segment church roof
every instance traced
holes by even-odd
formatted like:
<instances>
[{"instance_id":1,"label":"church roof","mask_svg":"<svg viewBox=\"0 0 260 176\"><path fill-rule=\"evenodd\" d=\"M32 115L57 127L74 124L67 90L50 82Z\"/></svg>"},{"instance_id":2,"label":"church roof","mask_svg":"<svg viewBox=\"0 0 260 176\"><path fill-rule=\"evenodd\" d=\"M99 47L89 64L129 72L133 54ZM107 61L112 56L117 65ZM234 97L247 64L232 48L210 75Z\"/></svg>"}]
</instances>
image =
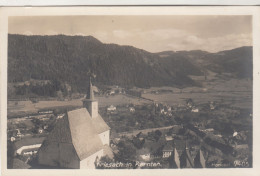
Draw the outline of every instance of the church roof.
<instances>
[{"instance_id":1,"label":"church roof","mask_svg":"<svg viewBox=\"0 0 260 176\"><path fill-rule=\"evenodd\" d=\"M194 166L194 162L190 154L190 152L188 148L187 147L180 158L181 166L183 168L193 168Z\"/></svg>"},{"instance_id":2,"label":"church roof","mask_svg":"<svg viewBox=\"0 0 260 176\"><path fill-rule=\"evenodd\" d=\"M99 134L106 131L110 129L99 114L97 118L92 118L86 108L82 108L71 111L67 112L67 114L63 118L58 120L55 127L48 136L45 142L45 146L42 146L42 150L47 151L52 151L48 148L48 144L52 145L61 144L67 144L73 147L75 151L75 156L76 154L80 161L102 149L103 145L101 140L98 135ZM55 151L60 153L59 157L63 155L64 152L65 156L67 152L65 149L68 147L62 147L63 150L59 149ZM62 160L69 160L69 158L67 157ZM49 155L53 155L50 152ZM45 154L48 155L48 152ZM54 159L53 157L50 158ZM61 146L58 147L61 148ZM56 159L59 160L59 158Z\"/></svg>"},{"instance_id":3,"label":"church roof","mask_svg":"<svg viewBox=\"0 0 260 176\"><path fill-rule=\"evenodd\" d=\"M68 120L68 116L66 114L63 118L59 119L58 120L54 128L49 134L47 138L48 141L62 143L72 143L71 133L70 132L70 128Z\"/></svg>"},{"instance_id":4,"label":"church roof","mask_svg":"<svg viewBox=\"0 0 260 176\"><path fill-rule=\"evenodd\" d=\"M82 160L94 153L102 149L103 144L102 144L101 140L98 135L98 133L95 128L95 126L100 124L96 124L90 116L90 115L86 109L87 108L76 109L78 110L69 111L68 113L68 117L70 128L71 135L73 144L80 160Z\"/></svg>"},{"instance_id":5,"label":"church roof","mask_svg":"<svg viewBox=\"0 0 260 176\"><path fill-rule=\"evenodd\" d=\"M194 163L195 167L200 168L205 168L206 166L206 159L205 161L204 155L201 149L200 149L197 154L194 160Z\"/></svg>"},{"instance_id":6,"label":"church roof","mask_svg":"<svg viewBox=\"0 0 260 176\"><path fill-rule=\"evenodd\" d=\"M110 128L99 114L98 115L98 116L94 118L91 118L92 121L95 125L95 129L98 134L99 134L106 131L110 129Z\"/></svg>"}]
</instances>

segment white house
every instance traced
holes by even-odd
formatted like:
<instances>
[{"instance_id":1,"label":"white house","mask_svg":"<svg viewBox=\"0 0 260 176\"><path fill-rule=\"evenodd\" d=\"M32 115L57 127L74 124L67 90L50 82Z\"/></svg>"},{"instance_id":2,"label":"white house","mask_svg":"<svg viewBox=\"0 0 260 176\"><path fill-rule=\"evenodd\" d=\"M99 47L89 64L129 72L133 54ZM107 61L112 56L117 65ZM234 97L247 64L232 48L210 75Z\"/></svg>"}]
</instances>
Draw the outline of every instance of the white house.
<instances>
[{"instance_id":1,"label":"white house","mask_svg":"<svg viewBox=\"0 0 260 176\"><path fill-rule=\"evenodd\" d=\"M199 109L197 108L192 108L191 112L199 112Z\"/></svg>"},{"instance_id":2,"label":"white house","mask_svg":"<svg viewBox=\"0 0 260 176\"><path fill-rule=\"evenodd\" d=\"M28 137L29 138L24 138L20 140L15 142L14 145L16 149L16 154L20 155L24 155L29 154L37 153L38 149L41 147L42 143L45 138L43 137L38 138Z\"/></svg>"},{"instance_id":3,"label":"white house","mask_svg":"<svg viewBox=\"0 0 260 176\"><path fill-rule=\"evenodd\" d=\"M130 107L129 110L131 112L135 112L135 108L134 107Z\"/></svg>"},{"instance_id":4,"label":"white house","mask_svg":"<svg viewBox=\"0 0 260 176\"><path fill-rule=\"evenodd\" d=\"M137 154L141 159L145 161L149 161L151 159L151 155L149 149L147 148L144 148L137 150Z\"/></svg>"},{"instance_id":5,"label":"white house","mask_svg":"<svg viewBox=\"0 0 260 176\"><path fill-rule=\"evenodd\" d=\"M116 107L112 105L110 105L107 109L107 111L115 111L116 109Z\"/></svg>"},{"instance_id":6,"label":"white house","mask_svg":"<svg viewBox=\"0 0 260 176\"><path fill-rule=\"evenodd\" d=\"M67 112L63 118L59 120L53 130L44 142L39 150L38 155L38 163L42 165L52 166L52 167L84 169L95 169L95 162L99 160L102 156L106 155L106 151L111 150L109 146L110 138L110 127L107 125L98 112L98 101L94 97L94 95L91 82L90 81L89 87L89 91L86 97L83 101L83 108L78 109Z\"/></svg>"},{"instance_id":7,"label":"white house","mask_svg":"<svg viewBox=\"0 0 260 176\"><path fill-rule=\"evenodd\" d=\"M167 158L171 156L174 150L174 149L171 143L167 143L164 147L162 151L163 153L163 158Z\"/></svg>"}]
</instances>

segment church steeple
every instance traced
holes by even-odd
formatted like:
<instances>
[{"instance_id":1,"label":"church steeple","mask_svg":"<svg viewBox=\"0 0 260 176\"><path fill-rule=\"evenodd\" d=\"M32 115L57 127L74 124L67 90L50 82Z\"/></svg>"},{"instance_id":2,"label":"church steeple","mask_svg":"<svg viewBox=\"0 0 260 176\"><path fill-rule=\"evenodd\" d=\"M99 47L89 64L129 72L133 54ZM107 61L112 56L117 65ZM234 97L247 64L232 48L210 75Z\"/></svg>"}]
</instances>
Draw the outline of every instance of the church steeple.
<instances>
[{"instance_id":1,"label":"church steeple","mask_svg":"<svg viewBox=\"0 0 260 176\"><path fill-rule=\"evenodd\" d=\"M86 99L92 100L96 99L94 97L94 95L93 89L91 81L91 77L90 76L89 82L89 86L88 91L86 97Z\"/></svg>"},{"instance_id":2,"label":"church steeple","mask_svg":"<svg viewBox=\"0 0 260 176\"><path fill-rule=\"evenodd\" d=\"M94 94L93 87L91 81L91 77L89 81L89 86L86 97L83 101L83 105L88 111L91 117L94 118L98 116L98 101L95 99Z\"/></svg>"}]
</instances>

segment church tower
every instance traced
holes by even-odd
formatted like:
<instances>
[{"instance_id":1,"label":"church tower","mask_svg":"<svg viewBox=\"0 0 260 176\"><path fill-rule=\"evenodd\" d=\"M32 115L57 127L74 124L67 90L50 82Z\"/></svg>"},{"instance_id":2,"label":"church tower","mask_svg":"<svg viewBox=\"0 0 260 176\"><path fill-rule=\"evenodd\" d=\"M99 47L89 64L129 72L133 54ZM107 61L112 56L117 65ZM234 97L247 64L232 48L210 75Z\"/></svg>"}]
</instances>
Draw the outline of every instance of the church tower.
<instances>
[{"instance_id":1,"label":"church tower","mask_svg":"<svg viewBox=\"0 0 260 176\"><path fill-rule=\"evenodd\" d=\"M89 87L86 97L83 101L83 105L86 109L87 107L87 109L90 114L91 118L96 118L98 115L98 102L94 97L93 86L92 88L91 78L89 82Z\"/></svg>"}]
</instances>

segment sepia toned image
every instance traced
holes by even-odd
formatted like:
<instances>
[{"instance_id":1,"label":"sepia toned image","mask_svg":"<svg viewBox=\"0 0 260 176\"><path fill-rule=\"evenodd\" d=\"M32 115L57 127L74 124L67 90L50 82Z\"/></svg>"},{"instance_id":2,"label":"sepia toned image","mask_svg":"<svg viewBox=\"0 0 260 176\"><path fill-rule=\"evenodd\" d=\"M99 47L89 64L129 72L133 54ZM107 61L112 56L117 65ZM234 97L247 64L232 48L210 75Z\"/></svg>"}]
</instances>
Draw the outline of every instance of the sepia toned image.
<instances>
[{"instance_id":1,"label":"sepia toned image","mask_svg":"<svg viewBox=\"0 0 260 176\"><path fill-rule=\"evenodd\" d=\"M214 14L208 15L140 15L124 15L116 14L106 15L90 14L92 15L8 16L7 52L7 85L6 156L7 170L21 169L26 170L59 170L69 169L122 170L165 169L173 171L178 170L200 169L247 168L252 169L254 164L253 135L253 56L253 15Z\"/></svg>"}]
</instances>

